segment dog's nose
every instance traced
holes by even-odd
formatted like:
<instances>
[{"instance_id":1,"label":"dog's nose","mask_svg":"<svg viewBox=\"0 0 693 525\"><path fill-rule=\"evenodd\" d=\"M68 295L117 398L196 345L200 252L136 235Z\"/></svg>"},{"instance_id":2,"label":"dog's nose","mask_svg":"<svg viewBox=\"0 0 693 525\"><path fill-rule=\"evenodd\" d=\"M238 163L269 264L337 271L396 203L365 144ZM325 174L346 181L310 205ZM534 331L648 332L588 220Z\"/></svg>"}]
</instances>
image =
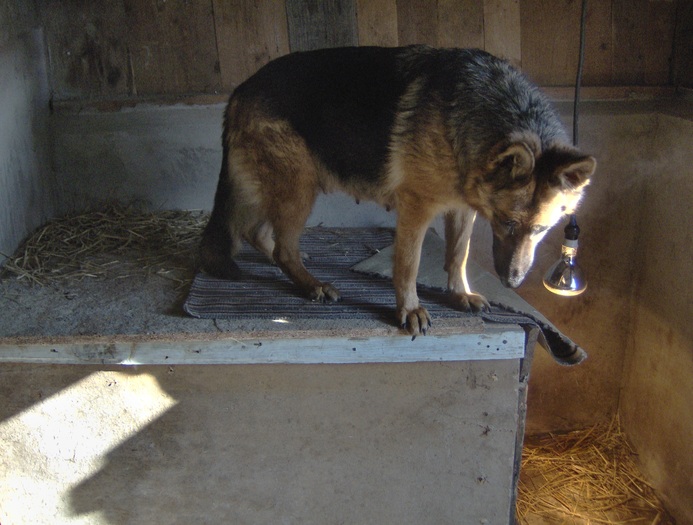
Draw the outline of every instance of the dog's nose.
<instances>
[{"instance_id":1,"label":"dog's nose","mask_svg":"<svg viewBox=\"0 0 693 525\"><path fill-rule=\"evenodd\" d=\"M518 288L524 279L524 275L518 269L512 269L508 277L501 279L503 285L509 288Z\"/></svg>"}]
</instances>

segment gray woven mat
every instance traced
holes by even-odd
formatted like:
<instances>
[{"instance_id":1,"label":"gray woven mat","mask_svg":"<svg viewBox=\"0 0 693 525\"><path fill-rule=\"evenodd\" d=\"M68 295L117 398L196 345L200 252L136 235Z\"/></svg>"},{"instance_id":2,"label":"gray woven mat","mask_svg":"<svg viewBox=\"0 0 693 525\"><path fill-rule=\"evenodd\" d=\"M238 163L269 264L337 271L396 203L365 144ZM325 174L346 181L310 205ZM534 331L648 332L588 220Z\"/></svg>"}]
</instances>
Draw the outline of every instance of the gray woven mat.
<instances>
[{"instance_id":1,"label":"gray woven mat","mask_svg":"<svg viewBox=\"0 0 693 525\"><path fill-rule=\"evenodd\" d=\"M246 245L235 259L243 273L242 278L236 281L218 279L203 273L196 275L183 309L192 317L221 319L286 318L333 319L347 317L359 319L380 319L390 323L394 318L395 295L390 279L356 273L349 268L393 243L393 231L388 229L342 229L308 228L301 239L301 250L310 257L305 262L306 267L317 279L331 283L340 291L342 297L339 302L316 303L303 297L292 282L276 266L269 264L264 256ZM443 292L421 288L422 302L436 317L458 317L464 314L445 306Z\"/></svg>"},{"instance_id":2,"label":"gray woven mat","mask_svg":"<svg viewBox=\"0 0 693 525\"><path fill-rule=\"evenodd\" d=\"M275 266L268 263L265 257L246 245L235 259L242 271L241 279L233 281L214 278L202 272L196 275L183 307L186 313L197 318L242 320L282 318L289 320L299 317L303 319L334 319L347 317L357 319L376 319L390 324L394 322L395 293L389 277L351 271L352 266L389 248L395 238L391 229L342 229L308 228L301 239L301 250L309 256L305 266L319 280L331 283L340 291L342 299L335 303L321 303L313 302L300 295L291 281ZM580 348L551 327L523 311L492 302L492 311L478 314L486 321L521 325L527 327L538 327L541 331L540 341L560 364L576 364L587 356ZM434 318L458 318L475 314L464 313L447 305L447 296L440 287L418 285L419 300Z\"/></svg>"}]
</instances>

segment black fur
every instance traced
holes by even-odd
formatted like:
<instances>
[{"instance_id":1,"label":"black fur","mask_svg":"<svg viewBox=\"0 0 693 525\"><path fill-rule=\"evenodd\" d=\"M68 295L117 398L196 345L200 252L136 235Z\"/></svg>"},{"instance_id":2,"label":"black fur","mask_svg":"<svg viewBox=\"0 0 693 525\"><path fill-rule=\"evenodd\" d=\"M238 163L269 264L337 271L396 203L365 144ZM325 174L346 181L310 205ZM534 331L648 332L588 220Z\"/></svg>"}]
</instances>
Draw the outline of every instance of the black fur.
<instances>
[{"instance_id":1,"label":"black fur","mask_svg":"<svg viewBox=\"0 0 693 525\"><path fill-rule=\"evenodd\" d=\"M565 133L554 111L544 96L524 75L504 61L478 49L437 49L419 45L399 48L364 47L336 48L289 54L272 61L236 89L234 96L241 99L259 99L272 115L289 121L326 166L339 177L374 181L383 176L395 117L402 96L414 80L421 83L417 101L436 101L449 108L448 127L456 131L455 144L458 156L465 163L486 161L482 154L514 132L525 130L536 132L545 144L567 141Z\"/></svg>"},{"instance_id":2,"label":"black fur","mask_svg":"<svg viewBox=\"0 0 693 525\"><path fill-rule=\"evenodd\" d=\"M288 120L328 168L340 177L374 180L382 175L382 168L386 161L391 130L397 108L397 103L406 86L397 58L399 50L387 48L360 47L331 49L293 53L270 62L236 90L234 97L262 99L273 116Z\"/></svg>"}]
</instances>

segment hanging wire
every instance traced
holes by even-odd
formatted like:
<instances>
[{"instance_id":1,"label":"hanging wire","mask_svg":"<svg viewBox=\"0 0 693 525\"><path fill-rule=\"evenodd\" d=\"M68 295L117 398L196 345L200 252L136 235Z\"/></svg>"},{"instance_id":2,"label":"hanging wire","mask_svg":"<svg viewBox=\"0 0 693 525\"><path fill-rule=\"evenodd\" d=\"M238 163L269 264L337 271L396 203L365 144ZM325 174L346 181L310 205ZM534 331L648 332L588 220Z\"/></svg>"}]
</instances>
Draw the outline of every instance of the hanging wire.
<instances>
[{"instance_id":1,"label":"hanging wire","mask_svg":"<svg viewBox=\"0 0 693 525\"><path fill-rule=\"evenodd\" d=\"M584 61L586 15L587 11L587 0L582 0L580 27L579 58L575 84L573 111L573 145L577 147L578 143L578 129L579 111L580 91L582 80Z\"/></svg>"},{"instance_id":2,"label":"hanging wire","mask_svg":"<svg viewBox=\"0 0 693 525\"><path fill-rule=\"evenodd\" d=\"M587 0L582 0L580 26L580 34L578 66L576 75L573 108L573 145L577 148L579 139L579 113L580 91L584 64L585 46L585 32L587 8ZM573 213L570 218L571 222L575 222L577 217Z\"/></svg>"}]
</instances>

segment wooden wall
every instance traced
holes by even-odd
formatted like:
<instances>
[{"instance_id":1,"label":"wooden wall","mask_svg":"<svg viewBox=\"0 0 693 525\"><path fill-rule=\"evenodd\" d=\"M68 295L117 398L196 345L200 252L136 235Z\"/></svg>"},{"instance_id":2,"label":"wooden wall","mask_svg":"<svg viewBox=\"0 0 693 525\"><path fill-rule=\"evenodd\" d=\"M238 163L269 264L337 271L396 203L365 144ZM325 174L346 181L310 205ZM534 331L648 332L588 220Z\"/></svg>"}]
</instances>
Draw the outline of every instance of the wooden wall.
<instances>
[{"instance_id":1,"label":"wooden wall","mask_svg":"<svg viewBox=\"0 0 693 525\"><path fill-rule=\"evenodd\" d=\"M578 50L580 0L260 0L45 0L38 3L46 33L54 99L99 99L227 93L269 60L292 51L347 45L400 45L423 43L439 46L480 47L520 65L535 80L545 86L571 85L574 81ZM675 41L690 39L690 0L589 0L584 85L604 86L629 85L670 85L676 78L690 74L672 62L672 57L691 54Z\"/></svg>"}]
</instances>

